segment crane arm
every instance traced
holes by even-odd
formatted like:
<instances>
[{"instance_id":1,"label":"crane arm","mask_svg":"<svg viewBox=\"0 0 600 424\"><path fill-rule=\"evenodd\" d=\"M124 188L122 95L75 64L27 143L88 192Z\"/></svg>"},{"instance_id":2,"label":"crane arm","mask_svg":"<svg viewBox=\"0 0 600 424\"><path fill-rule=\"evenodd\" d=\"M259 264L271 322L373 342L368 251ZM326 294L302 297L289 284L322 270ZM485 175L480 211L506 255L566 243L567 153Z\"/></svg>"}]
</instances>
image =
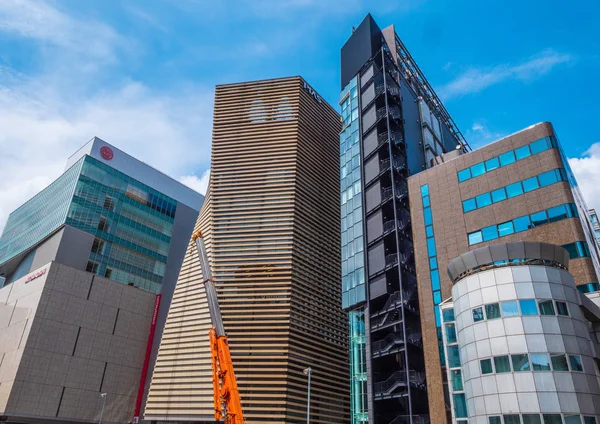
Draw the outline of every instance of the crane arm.
<instances>
[{"instance_id":1,"label":"crane arm","mask_svg":"<svg viewBox=\"0 0 600 424\"><path fill-rule=\"evenodd\" d=\"M224 418L225 424L244 424L241 402L227 338L225 333L215 285L213 279L212 272L201 231L196 231L192 237L196 244L200 263L204 278L204 283L212 326L209 334L213 375L213 381L215 420L220 421ZM225 408L221 407L224 403Z\"/></svg>"}]
</instances>

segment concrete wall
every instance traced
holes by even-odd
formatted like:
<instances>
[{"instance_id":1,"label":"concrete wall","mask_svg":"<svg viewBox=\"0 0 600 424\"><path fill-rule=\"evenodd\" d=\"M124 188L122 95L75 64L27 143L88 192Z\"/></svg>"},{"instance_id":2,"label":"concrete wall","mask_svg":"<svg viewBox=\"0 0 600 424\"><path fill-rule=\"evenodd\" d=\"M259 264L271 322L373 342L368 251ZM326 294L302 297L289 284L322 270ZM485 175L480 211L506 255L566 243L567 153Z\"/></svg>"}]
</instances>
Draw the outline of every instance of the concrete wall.
<instances>
[{"instance_id":1,"label":"concrete wall","mask_svg":"<svg viewBox=\"0 0 600 424\"><path fill-rule=\"evenodd\" d=\"M155 301L155 295L53 262L46 266L47 273L26 284L28 276L0 290L0 303L5 311L17 300L14 314L19 311L20 320L10 319L9 328L20 324L23 329L5 330L14 341L21 332L20 344L5 343L6 338L0 333L1 346L10 346L4 354L5 360L0 369L0 391L0 414L33 423L43 419L80 422L98 421L101 405L100 393L107 392L104 422L127 422L133 415ZM19 310L21 304L28 307Z\"/></svg>"}]
</instances>

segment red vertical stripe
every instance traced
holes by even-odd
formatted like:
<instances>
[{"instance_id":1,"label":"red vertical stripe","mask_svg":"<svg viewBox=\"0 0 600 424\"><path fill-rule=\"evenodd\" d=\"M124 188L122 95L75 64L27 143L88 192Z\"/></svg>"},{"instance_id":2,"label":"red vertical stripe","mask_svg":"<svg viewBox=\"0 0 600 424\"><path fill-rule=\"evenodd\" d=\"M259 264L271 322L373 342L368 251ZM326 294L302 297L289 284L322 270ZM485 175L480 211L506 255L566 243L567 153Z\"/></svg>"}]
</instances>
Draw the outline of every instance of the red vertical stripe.
<instances>
[{"instance_id":1,"label":"red vertical stripe","mask_svg":"<svg viewBox=\"0 0 600 424\"><path fill-rule=\"evenodd\" d=\"M141 410L144 393L145 386L147 378L148 370L156 328L158 312L160 307L161 299L162 295L158 294L156 297L156 301L149 334L146 352L145 359L142 371L138 393L135 410L134 417L139 417Z\"/></svg>"}]
</instances>

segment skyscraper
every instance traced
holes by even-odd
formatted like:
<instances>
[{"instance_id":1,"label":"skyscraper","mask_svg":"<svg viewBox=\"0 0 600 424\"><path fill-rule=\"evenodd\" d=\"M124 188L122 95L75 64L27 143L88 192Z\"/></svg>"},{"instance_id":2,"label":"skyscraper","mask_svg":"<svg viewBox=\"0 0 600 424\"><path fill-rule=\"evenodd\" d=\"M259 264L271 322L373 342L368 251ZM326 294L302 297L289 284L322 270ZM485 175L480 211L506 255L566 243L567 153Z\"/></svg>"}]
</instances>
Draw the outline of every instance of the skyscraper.
<instances>
[{"instance_id":1,"label":"skyscraper","mask_svg":"<svg viewBox=\"0 0 600 424\"><path fill-rule=\"evenodd\" d=\"M414 259L407 177L427 169L435 157L457 149L468 151L468 145L392 26L381 31L369 14L356 29L341 50L341 98L343 126L340 138L342 261L342 304L349 314L350 324L351 409L352 423L422 423L429 422L423 346L421 331L419 297Z\"/></svg>"},{"instance_id":2,"label":"skyscraper","mask_svg":"<svg viewBox=\"0 0 600 424\"><path fill-rule=\"evenodd\" d=\"M341 309L340 270L339 170L336 166L338 153L339 116L306 81L299 77L285 78L216 86L210 187L196 227L205 231L226 332L228 336L247 423L302 423L306 421L307 379L302 370L312 367L311 423L348 423L347 319ZM168 317L145 410L146 419L166 421L214 421L208 334L210 325L195 248L190 243Z\"/></svg>"},{"instance_id":3,"label":"skyscraper","mask_svg":"<svg viewBox=\"0 0 600 424\"><path fill-rule=\"evenodd\" d=\"M598 216L595 209L590 209L589 213L590 215L590 220L591 220L594 232L594 235L598 243L600 244L600 223L598 219Z\"/></svg>"},{"instance_id":4,"label":"skyscraper","mask_svg":"<svg viewBox=\"0 0 600 424\"><path fill-rule=\"evenodd\" d=\"M445 351L434 349L441 341L442 320L437 304L452 297L454 282L447 273L463 278L465 270L473 273L479 270L471 261L460 271L453 270L455 257L476 259L471 251L487 245L494 255L516 242L544 242L563 247L569 254L568 268L580 292L587 293L600 290L598 275L600 268L598 244L594 242L592 226L587 217L587 209L554 129L550 123L539 123L468 154L453 152L435 157L434 167L410 178L408 184L413 222L412 227L422 312L421 319L428 382L429 400L432 422L443 424L446 420L444 403L450 404L449 393L453 394L452 401L460 412L456 419L464 419L468 408L464 402L470 395L468 387L456 393L446 380L446 373L439 365L456 368L456 346ZM542 259L540 251L526 250L520 243L508 251L509 257L502 260L534 262ZM485 298L485 304L527 297L523 294L512 298L508 292L500 290L496 296ZM548 293L541 287L528 295L531 299L555 298L556 292ZM537 284L537 279L521 281ZM478 263L487 264L482 258L477 258ZM547 333L553 332L550 327L544 327ZM518 331L510 335L524 334Z\"/></svg>"}]
</instances>

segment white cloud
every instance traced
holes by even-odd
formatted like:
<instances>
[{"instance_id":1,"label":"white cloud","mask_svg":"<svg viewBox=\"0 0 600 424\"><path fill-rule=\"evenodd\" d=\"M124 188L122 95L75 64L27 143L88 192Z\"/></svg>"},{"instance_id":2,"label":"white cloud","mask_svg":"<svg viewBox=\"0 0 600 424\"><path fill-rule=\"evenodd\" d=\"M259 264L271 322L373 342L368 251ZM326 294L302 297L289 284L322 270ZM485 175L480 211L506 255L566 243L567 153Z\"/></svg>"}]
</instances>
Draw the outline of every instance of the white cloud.
<instances>
[{"instance_id":1,"label":"white cloud","mask_svg":"<svg viewBox=\"0 0 600 424\"><path fill-rule=\"evenodd\" d=\"M183 176L179 178L179 181L187 186L200 193L205 195L208 188L209 181L210 177L210 168L202 173L201 177L197 177L195 174Z\"/></svg>"},{"instance_id":2,"label":"white cloud","mask_svg":"<svg viewBox=\"0 0 600 424\"><path fill-rule=\"evenodd\" d=\"M105 76L107 58L118 62L123 44L115 42L123 39L110 27L86 18L80 21L52 7L47 2L24 0L1 0L0 5L0 36L6 34L40 41L38 49L29 46L30 54L41 59L41 70L29 76L0 65L0 129L0 231L4 227L8 214L46 186L63 172L66 159L93 136L97 136L156 168L176 178L206 169L209 165L213 94L213 89L191 84L172 85L163 91L155 90L137 81L111 74L111 88L103 87L98 80ZM75 64L88 61L92 64L82 74ZM64 65L57 69L57 55L68 58ZM105 67L100 73L93 63L101 63Z\"/></svg>"},{"instance_id":3,"label":"white cloud","mask_svg":"<svg viewBox=\"0 0 600 424\"><path fill-rule=\"evenodd\" d=\"M569 159L569 163L575 175L580 188L583 194L588 207L593 208L600 212L600 143L594 143L591 147L582 157Z\"/></svg>"},{"instance_id":4,"label":"white cloud","mask_svg":"<svg viewBox=\"0 0 600 424\"><path fill-rule=\"evenodd\" d=\"M573 61L573 57L567 54L559 53L551 49L547 49L518 64L514 65L509 63L486 68L472 67L467 70L453 81L441 87L438 91L439 95L445 100L462 95L479 92L493 85L509 80L518 80L528 82L544 75L551 71L555 66Z\"/></svg>"},{"instance_id":5,"label":"white cloud","mask_svg":"<svg viewBox=\"0 0 600 424\"><path fill-rule=\"evenodd\" d=\"M485 126L479 123L474 123L471 128L473 131L480 132L485 130L486 128Z\"/></svg>"}]
</instances>

